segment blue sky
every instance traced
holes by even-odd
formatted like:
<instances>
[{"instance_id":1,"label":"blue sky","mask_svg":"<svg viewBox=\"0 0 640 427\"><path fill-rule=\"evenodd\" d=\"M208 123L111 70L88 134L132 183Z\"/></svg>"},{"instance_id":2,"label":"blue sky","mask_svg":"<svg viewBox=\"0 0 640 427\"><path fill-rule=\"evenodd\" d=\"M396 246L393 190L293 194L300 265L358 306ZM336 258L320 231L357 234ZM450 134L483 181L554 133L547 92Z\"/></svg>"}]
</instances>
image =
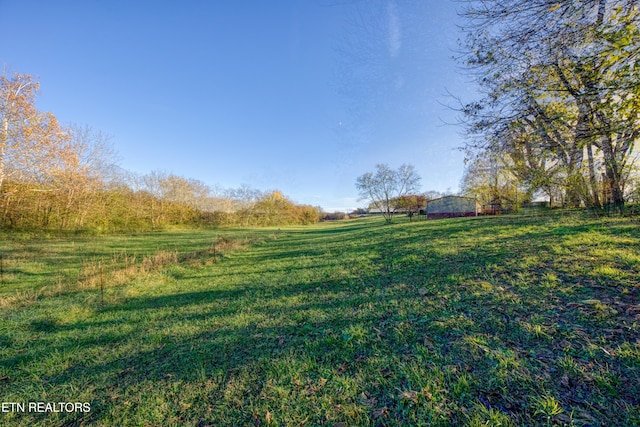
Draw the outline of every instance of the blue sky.
<instances>
[{"instance_id":1,"label":"blue sky","mask_svg":"<svg viewBox=\"0 0 640 427\"><path fill-rule=\"evenodd\" d=\"M465 98L474 89L453 59L458 36L455 2L443 0L273 0L198 1L0 0L0 63L7 71L32 74L42 83L37 107L55 114L62 123L87 125L111 136L123 168L140 174L160 170L200 180L213 187L238 187L244 184L263 190L278 189L297 202L321 206L328 210L346 210L367 204L356 199L355 178L384 162L395 168L404 162L415 165L422 178L422 190L457 191L463 170L460 129L443 123L454 121L455 113L442 105L453 102L446 97L447 90Z\"/></svg>"}]
</instances>

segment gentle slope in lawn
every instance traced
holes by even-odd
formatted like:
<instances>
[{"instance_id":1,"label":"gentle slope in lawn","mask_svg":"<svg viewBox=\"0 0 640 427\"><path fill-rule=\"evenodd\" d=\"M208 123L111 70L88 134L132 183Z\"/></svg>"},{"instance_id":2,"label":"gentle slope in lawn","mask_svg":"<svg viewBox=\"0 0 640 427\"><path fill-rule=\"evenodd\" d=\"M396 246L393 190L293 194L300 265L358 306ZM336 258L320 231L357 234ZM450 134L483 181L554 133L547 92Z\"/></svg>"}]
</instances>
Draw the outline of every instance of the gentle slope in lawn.
<instances>
[{"instance_id":1,"label":"gentle slope in lawn","mask_svg":"<svg viewBox=\"0 0 640 427\"><path fill-rule=\"evenodd\" d=\"M593 425L624 426L640 424L640 305L640 221L636 218L590 218L576 213L550 216L478 218L408 222L402 218L387 226L379 219L365 219L281 229L179 231L125 236L45 236L3 232L0 242L3 264L0 297L0 388L3 402L89 402L89 412L0 412L1 425L319 425L336 426L359 425L507 425Z\"/></svg>"}]
</instances>

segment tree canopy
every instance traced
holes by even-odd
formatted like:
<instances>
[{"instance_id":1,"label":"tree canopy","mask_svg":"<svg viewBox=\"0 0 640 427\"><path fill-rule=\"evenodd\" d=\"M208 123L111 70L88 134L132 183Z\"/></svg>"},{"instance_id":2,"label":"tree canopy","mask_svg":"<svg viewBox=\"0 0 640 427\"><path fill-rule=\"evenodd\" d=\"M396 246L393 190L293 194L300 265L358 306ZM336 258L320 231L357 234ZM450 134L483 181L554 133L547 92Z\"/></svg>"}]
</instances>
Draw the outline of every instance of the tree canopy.
<instances>
[{"instance_id":1,"label":"tree canopy","mask_svg":"<svg viewBox=\"0 0 640 427\"><path fill-rule=\"evenodd\" d=\"M479 85L482 95L480 99L462 104L460 109L467 133L469 150L491 152L530 192L543 191L549 193L556 184L561 183L562 197L569 205L597 207L608 205L621 208L624 203L628 172L633 164L633 147L640 134L640 117L637 112L640 92L640 42L639 17L636 1L608 0L570 1L534 0L526 2L515 0L459 0L463 7L461 15L465 20L462 62Z\"/></svg>"}]
</instances>

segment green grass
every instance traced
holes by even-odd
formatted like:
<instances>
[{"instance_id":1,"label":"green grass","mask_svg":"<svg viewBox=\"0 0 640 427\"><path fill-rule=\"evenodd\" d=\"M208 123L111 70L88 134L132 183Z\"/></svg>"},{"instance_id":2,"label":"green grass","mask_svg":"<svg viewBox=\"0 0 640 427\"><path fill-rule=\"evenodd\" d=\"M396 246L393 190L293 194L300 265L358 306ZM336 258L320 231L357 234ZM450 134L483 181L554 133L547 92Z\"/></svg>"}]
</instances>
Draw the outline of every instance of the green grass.
<instances>
[{"instance_id":1,"label":"green grass","mask_svg":"<svg viewBox=\"0 0 640 427\"><path fill-rule=\"evenodd\" d=\"M477 218L385 223L377 218L278 229L177 231L161 233L97 237L0 234L4 267L0 295L0 393L2 402L90 402L90 413L0 413L0 425L274 425L378 426L417 425L519 426L524 425L624 426L640 425L640 258L640 221L636 218L591 218L576 213L550 216Z\"/></svg>"}]
</instances>

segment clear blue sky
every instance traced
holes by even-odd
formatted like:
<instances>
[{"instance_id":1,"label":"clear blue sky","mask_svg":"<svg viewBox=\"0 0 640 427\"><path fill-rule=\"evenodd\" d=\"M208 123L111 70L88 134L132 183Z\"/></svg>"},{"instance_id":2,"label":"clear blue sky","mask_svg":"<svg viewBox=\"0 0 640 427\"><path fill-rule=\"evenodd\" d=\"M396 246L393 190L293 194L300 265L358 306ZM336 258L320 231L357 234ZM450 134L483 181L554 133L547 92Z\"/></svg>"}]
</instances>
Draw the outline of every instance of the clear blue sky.
<instances>
[{"instance_id":1,"label":"clear blue sky","mask_svg":"<svg viewBox=\"0 0 640 427\"><path fill-rule=\"evenodd\" d=\"M62 123L88 125L111 136L123 168L143 174L157 169L200 180L211 186L238 187L243 184L263 190L278 189L297 202L342 210L363 206L354 187L356 177L384 162L395 168L404 162L415 165L422 178L422 190L457 191L463 170L463 156L456 148L463 144L457 127L442 124L453 121L456 114L441 105L449 102L447 90L462 96L474 90L453 60L458 34L455 2L444 0L237 0L133 1L111 0L0 0L0 63L7 71L32 74L42 82L38 108L54 113Z\"/></svg>"}]
</instances>

